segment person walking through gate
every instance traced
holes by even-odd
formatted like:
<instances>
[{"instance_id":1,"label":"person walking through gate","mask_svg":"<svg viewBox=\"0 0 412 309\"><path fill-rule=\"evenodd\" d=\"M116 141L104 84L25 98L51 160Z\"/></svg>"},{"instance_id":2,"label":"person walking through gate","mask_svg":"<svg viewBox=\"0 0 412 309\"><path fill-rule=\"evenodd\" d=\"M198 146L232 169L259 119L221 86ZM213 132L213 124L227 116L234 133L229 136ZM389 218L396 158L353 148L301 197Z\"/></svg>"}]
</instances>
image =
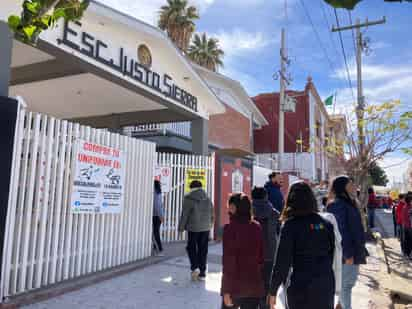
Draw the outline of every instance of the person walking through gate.
<instances>
[{"instance_id":1,"label":"person walking through gate","mask_svg":"<svg viewBox=\"0 0 412 309\"><path fill-rule=\"evenodd\" d=\"M242 194L233 194L229 200L229 207L230 223L225 225L223 235L223 256L222 260L223 268L221 292L223 297L223 301L222 308L251 309L258 309L260 300L265 296L263 275L264 249L262 229L259 223L253 220L251 214L251 203L248 197Z\"/></svg>"},{"instance_id":2,"label":"person walking through gate","mask_svg":"<svg viewBox=\"0 0 412 309\"><path fill-rule=\"evenodd\" d=\"M403 232L404 238L403 236L404 244L404 255L412 260L412 205L412 192L408 192L406 195L405 200L405 204L402 209L402 216Z\"/></svg>"},{"instance_id":3,"label":"person walking through gate","mask_svg":"<svg viewBox=\"0 0 412 309\"><path fill-rule=\"evenodd\" d=\"M158 255L161 256L163 255L163 248L161 240L160 232L160 228L162 223L164 220L164 213L162 196L161 187L160 181L156 180L154 182L154 186L153 209L153 232L155 247L158 251Z\"/></svg>"},{"instance_id":4,"label":"person walking through gate","mask_svg":"<svg viewBox=\"0 0 412 309\"><path fill-rule=\"evenodd\" d=\"M334 181L332 185L331 193L335 198L333 202L328 206L328 211L334 215L337 221L342 238L343 259L342 272L342 290L340 296L340 303L344 309L352 309L352 290L357 280L359 273L359 264L366 264L366 258L368 254L365 245L365 234L361 219L361 215L354 197L356 194L356 189L351 179L346 176L339 176Z\"/></svg>"},{"instance_id":5,"label":"person walking through gate","mask_svg":"<svg viewBox=\"0 0 412 309\"><path fill-rule=\"evenodd\" d=\"M287 196L285 207L281 216L282 225L277 253L272 275L269 299L270 308L275 308L277 292L281 284L285 282L289 283L286 289L287 303L287 309L334 309L335 279L333 265L334 261L335 237L333 225L318 214L317 201L312 190L309 185L303 182L297 182L292 185Z\"/></svg>"},{"instance_id":6,"label":"person walking through gate","mask_svg":"<svg viewBox=\"0 0 412 309\"><path fill-rule=\"evenodd\" d=\"M254 218L261 226L263 234L264 264L263 277L264 277L265 295L268 295L271 276L275 255L278 239L278 235L280 228L280 224L279 220L280 214L273 206L268 199L266 190L262 187L255 187L252 191L252 206ZM260 309L267 309L268 307L266 297L262 297L260 304Z\"/></svg>"},{"instance_id":7,"label":"person walking through gate","mask_svg":"<svg viewBox=\"0 0 412 309\"><path fill-rule=\"evenodd\" d=\"M268 194L268 198L271 203L279 213L281 213L284 205L284 199L282 191L281 193L282 179L282 175L278 172L273 172L267 177L269 177L269 181L264 186Z\"/></svg>"},{"instance_id":8,"label":"person walking through gate","mask_svg":"<svg viewBox=\"0 0 412 309\"><path fill-rule=\"evenodd\" d=\"M203 281L206 279L206 275L208 248L209 235L213 225L214 219L214 210L213 205L206 193L202 188L202 183L196 180L191 182L190 187L191 191L184 198L182 212L178 228L178 231L181 233L186 230L188 234L188 240L186 248L190 262L191 268L191 274L192 280L199 280Z\"/></svg>"},{"instance_id":9,"label":"person walking through gate","mask_svg":"<svg viewBox=\"0 0 412 309\"><path fill-rule=\"evenodd\" d=\"M375 192L374 192L373 188L369 188L368 191L368 202L367 206L368 212L368 221L370 229L375 227L374 221L375 223L375 211L378 206L378 202L376 198Z\"/></svg>"}]
</instances>

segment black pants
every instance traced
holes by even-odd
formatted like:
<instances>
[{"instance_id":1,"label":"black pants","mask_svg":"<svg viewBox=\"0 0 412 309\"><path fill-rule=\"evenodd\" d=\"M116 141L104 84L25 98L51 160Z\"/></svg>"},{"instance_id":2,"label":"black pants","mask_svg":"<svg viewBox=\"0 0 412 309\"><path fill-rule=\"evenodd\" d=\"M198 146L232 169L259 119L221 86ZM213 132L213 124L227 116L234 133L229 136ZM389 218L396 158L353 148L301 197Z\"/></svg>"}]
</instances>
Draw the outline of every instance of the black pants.
<instances>
[{"instance_id":1,"label":"black pants","mask_svg":"<svg viewBox=\"0 0 412 309\"><path fill-rule=\"evenodd\" d=\"M233 299L234 306L232 307L228 307L224 305L224 302L222 305L222 309L261 309L259 306L260 299L258 298L240 298L238 299Z\"/></svg>"},{"instance_id":2,"label":"black pants","mask_svg":"<svg viewBox=\"0 0 412 309\"><path fill-rule=\"evenodd\" d=\"M298 286L294 287L291 285L287 290L287 309L299 309L303 308L308 309L334 309L335 280L333 274L329 274L318 278L314 278L308 286L304 287Z\"/></svg>"},{"instance_id":3,"label":"black pants","mask_svg":"<svg viewBox=\"0 0 412 309\"><path fill-rule=\"evenodd\" d=\"M207 259L208 251L209 231L204 232L188 232L188 240L186 248L190 262L192 271L199 269L202 275L206 272Z\"/></svg>"},{"instance_id":4,"label":"black pants","mask_svg":"<svg viewBox=\"0 0 412 309\"><path fill-rule=\"evenodd\" d=\"M270 284L272 271L273 269L274 261L265 261L264 263L263 276L264 281L265 295L268 295L269 293ZM262 298L261 297L259 304L260 305L259 309L269 309L269 305L267 303L267 296L266 296Z\"/></svg>"},{"instance_id":5,"label":"black pants","mask_svg":"<svg viewBox=\"0 0 412 309\"><path fill-rule=\"evenodd\" d=\"M407 256L411 255L412 251L412 228L406 228L408 229L404 229L404 252Z\"/></svg>"},{"instance_id":6,"label":"black pants","mask_svg":"<svg viewBox=\"0 0 412 309\"><path fill-rule=\"evenodd\" d=\"M161 222L160 217L156 216L153 216L153 234L155 242L155 244L158 250L161 252L163 251L160 234L160 227L162 223Z\"/></svg>"}]
</instances>

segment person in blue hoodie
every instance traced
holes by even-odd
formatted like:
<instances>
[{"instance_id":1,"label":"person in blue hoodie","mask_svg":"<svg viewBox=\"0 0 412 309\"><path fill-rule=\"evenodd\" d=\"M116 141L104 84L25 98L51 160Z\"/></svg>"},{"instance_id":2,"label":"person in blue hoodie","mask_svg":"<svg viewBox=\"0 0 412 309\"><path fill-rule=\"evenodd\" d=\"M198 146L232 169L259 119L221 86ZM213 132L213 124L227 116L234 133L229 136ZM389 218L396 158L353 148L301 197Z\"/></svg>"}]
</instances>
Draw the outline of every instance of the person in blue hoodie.
<instances>
[{"instance_id":1,"label":"person in blue hoodie","mask_svg":"<svg viewBox=\"0 0 412 309\"><path fill-rule=\"evenodd\" d=\"M270 180L266 183L264 187L267 192L269 200L276 210L280 213L282 213L283 208L284 204L284 197L282 191L281 193L282 179L282 175L278 172L273 172L268 176Z\"/></svg>"},{"instance_id":2,"label":"person in blue hoodie","mask_svg":"<svg viewBox=\"0 0 412 309\"><path fill-rule=\"evenodd\" d=\"M268 199L267 191L262 187L255 187L252 191L252 206L254 219L261 225L263 236L264 262L264 279L265 295L268 295L270 286L271 275L274 262L275 254L278 241L278 234L280 230L280 220L279 222L280 213L276 210ZM266 296L260 300L260 309L269 309L269 305L267 303Z\"/></svg>"},{"instance_id":3,"label":"person in blue hoodie","mask_svg":"<svg viewBox=\"0 0 412 309\"><path fill-rule=\"evenodd\" d=\"M359 265L366 264L367 250L365 246L365 233L362 223L361 214L359 210L355 199L356 193L356 189L352 180L346 176L339 176L333 182L330 195L334 197L334 201L328 206L327 211L333 214L337 221L342 238L343 261L342 270L342 290L340 296L340 303L343 309L352 309L351 301L352 295L352 290L357 280L359 273Z\"/></svg>"}]
</instances>

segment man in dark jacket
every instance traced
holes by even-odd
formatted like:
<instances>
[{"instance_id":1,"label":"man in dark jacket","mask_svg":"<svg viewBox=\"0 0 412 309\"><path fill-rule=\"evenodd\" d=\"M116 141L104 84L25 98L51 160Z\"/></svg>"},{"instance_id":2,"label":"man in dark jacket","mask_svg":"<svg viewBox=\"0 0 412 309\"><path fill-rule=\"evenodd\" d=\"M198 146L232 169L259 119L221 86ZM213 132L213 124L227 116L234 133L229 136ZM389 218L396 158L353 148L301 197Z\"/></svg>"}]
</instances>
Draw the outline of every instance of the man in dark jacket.
<instances>
[{"instance_id":1,"label":"man in dark jacket","mask_svg":"<svg viewBox=\"0 0 412 309\"><path fill-rule=\"evenodd\" d=\"M263 275L264 277L265 295L268 295L269 291L271 276L275 255L278 239L278 234L280 229L279 212L273 206L268 199L267 191L262 187L255 187L252 191L252 202L254 219L260 223L262 229L263 235L264 266L264 271ZM262 309L269 309L269 305L267 305L266 296L261 300L260 307Z\"/></svg>"},{"instance_id":2,"label":"man in dark jacket","mask_svg":"<svg viewBox=\"0 0 412 309\"><path fill-rule=\"evenodd\" d=\"M191 192L184 197L182 213L178 229L181 234L185 229L188 233L187 251L191 266L191 273L193 281L198 279L204 281L206 278L206 272L208 249L209 234L214 222L214 210L213 205L206 193L202 188L202 184L198 181L193 181L190 185Z\"/></svg>"},{"instance_id":3,"label":"man in dark jacket","mask_svg":"<svg viewBox=\"0 0 412 309\"><path fill-rule=\"evenodd\" d=\"M284 199L283 194L281 191L282 180L282 176L281 174L277 172L273 172L267 177L269 177L269 181L265 184L265 190L267 191L268 197L269 200L276 210L280 213L282 212L284 203Z\"/></svg>"}]
</instances>

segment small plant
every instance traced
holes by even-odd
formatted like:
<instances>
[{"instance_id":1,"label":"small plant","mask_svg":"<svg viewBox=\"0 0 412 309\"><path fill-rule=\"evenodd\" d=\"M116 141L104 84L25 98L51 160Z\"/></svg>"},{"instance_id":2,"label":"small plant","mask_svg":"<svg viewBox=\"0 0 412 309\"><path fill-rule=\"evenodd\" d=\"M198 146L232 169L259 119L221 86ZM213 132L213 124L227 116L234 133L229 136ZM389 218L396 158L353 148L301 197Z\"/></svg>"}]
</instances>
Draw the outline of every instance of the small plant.
<instances>
[{"instance_id":1,"label":"small plant","mask_svg":"<svg viewBox=\"0 0 412 309\"><path fill-rule=\"evenodd\" d=\"M90 0L25 0L22 5L22 11L21 16L13 15L9 16L8 21L9 28L14 32L16 38L21 41L30 44L35 44L41 32L54 26L58 20L62 18L68 21L72 21L80 19L90 3Z\"/></svg>"}]
</instances>

